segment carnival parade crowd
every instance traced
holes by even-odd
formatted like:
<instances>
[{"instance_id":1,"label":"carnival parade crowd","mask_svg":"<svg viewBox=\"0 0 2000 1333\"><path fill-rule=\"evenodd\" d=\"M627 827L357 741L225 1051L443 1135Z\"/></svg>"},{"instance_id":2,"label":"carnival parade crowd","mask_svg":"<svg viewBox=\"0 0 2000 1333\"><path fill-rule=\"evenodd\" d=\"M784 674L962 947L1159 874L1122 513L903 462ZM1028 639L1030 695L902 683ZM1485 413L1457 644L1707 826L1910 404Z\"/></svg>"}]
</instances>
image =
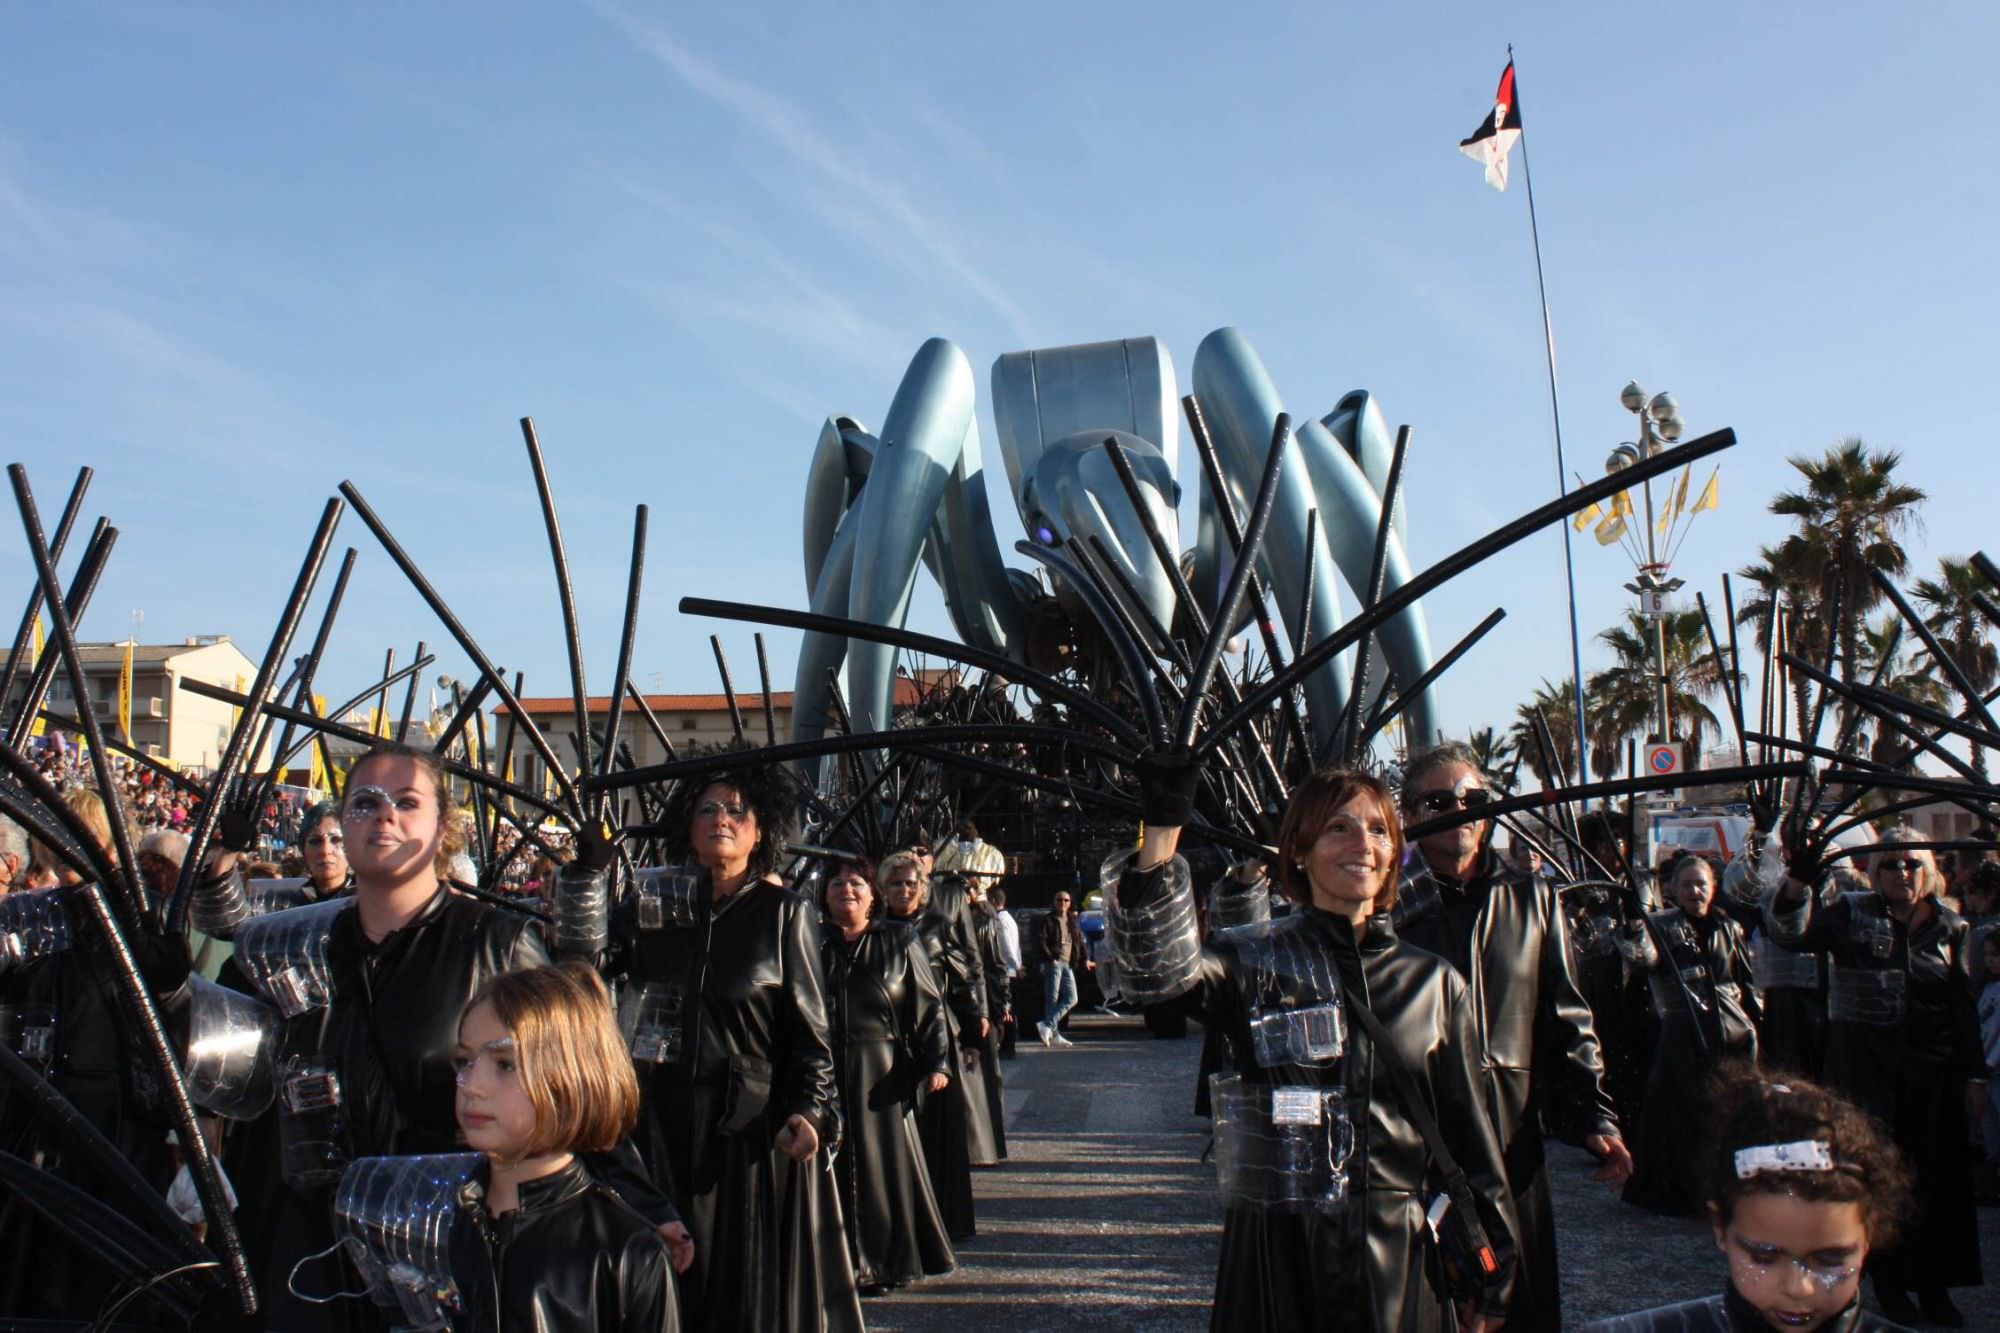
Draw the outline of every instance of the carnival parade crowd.
<instances>
[{"instance_id":1,"label":"carnival parade crowd","mask_svg":"<svg viewBox=\"0 0 2000 1333\"><path fill-rule=\"evenodd\" d=\"M797 783L752 759L678 786L662 813L670 864L633 867L607 828L496 840L510 872L475 890L454 783L430 750L383 742L352 764L339 802L223 811L179 930L132 943L133 961L180 1054L228 1185L259 1312L249 1320L119 1292L124 1325L330 1330L438 1326L516 1330L860 1330L864 1301L955 1269L954 1245L976 1234L976 1172L1007 1157L1002 1073L1021 997L1041 1001L1031 1040L1056 1046L1085 974L1165 1026L1191 1016L1207 1034L1198 1104L1213 1122L1223 1225L1212 1320L1218 1330L1559 1330L1562 1311L1545 1138L1582 1144L1632 1205L1706 1218L1720 1247L1712 1298L1610 1322L1614 1330L1961 1326L1949 1290L1980 1283L1974 1194L2000 1157L1987 1091L2000 1056L2000 867L1968 861L1947 884L1928 850L1880 851L1853 868L1777 838L1723 867L1689 854L1640 875L1608 819L1585 820L1571 863L1601 876L1558 884L1524 825L1508 836L1478 812L1495 797L1471 750L1451 744L1409 757L1395 787L1361 770L1324 769L1294 789L1269 854L1198 876L1182 854L1203 764L1185 747L1141 756L1137 845L1106 864L1095 945L1067 891L1027 926L1005 907L1006 858L969 824L897 844L799 848ZM105 938L83 924L80 860L0 822L0 1037L195 1228L205 1215L122 1015ZM124 1242L0 1188L0 1312L19 1319L98 1320L115 1289L96 1256ZM112 855L112 818L144 814L137 856L152 910L164 911L188 851L184 804L132 769L113 803L52 758L68 821ZM92 1193L99 1166L12 1081L0 1095L0 1152Z\"/></svg>"}]
</instances>

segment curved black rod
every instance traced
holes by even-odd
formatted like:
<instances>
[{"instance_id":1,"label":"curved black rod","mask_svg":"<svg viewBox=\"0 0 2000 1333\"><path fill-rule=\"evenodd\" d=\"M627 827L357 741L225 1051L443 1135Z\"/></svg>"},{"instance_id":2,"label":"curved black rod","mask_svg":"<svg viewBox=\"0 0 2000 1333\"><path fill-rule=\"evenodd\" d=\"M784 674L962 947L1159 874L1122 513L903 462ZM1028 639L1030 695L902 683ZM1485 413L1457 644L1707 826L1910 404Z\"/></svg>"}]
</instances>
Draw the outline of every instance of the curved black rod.
<instances>
[{"instance_id":1,"label":"curved black rod","mask_svg":"<svg viewBox=\"0 0 2000 1333\"><path fill-rule=\"evenodd\" d=\"M573 811L493 775L476 766L442 756L437 758L448 773L481 785L555 817L567 827L576 828L576 820ZM302 724L334 738L348 740L368 748L380 739L369 732L325 718L276 705L267 705L267 710L280 717L297 717ZM177 682L180 689L230 703L240 703L245 696L201 681L184 678Z\"/></svg>"},{"instance_id":2,"label":"curved black rod","mask_svg":"<svg viewBox=\"0 0 2000 1333\"><path fill-rule=\"evenodd\" d=\"M1582 510L1626 487L1734 445L1734 431L1725 428L1638 462L1619 473L1573 490L1445 557L1314 645L1309 651L1244 698L1244 702L1213 726L1196 746L1197 753L1206 753L1219 739L1315 669L1354 643L1359 637L1452 578L1546 526Z\"/></svg>"},{"instance_id":3,"label":"curved black rod","mask_svg":"<svg viewBox=\"0 0 2000 1333\"><path fill-rule=\"evenodd\" d=\"M0 811L4 811L85 880L106 881L116 870L91 830L63 799L61 792L22 753L10 745L0 744L0 766L8 770L19 783L19 790L0 783ZM62 838L50 837L51 822Z\"/></svg>"},{"instance_id":4,"label":"curved black rod","mask_svg":"<svg viewBox=\"0 0 2000 1333\"><path fill-rule=\"evenodd\" d=\"M1105 640L1119 661L1144 718L1147 734L1157 740L1164 740L1167 734L1165 720L1150 671L1138 645L1125 631L1113 612L1104 605L1104 595L1094 582L1088 579L1065 558L1052 550L1024 539L1014 543L1017 551L1042 564L1065 580L1096 621Z\"/></svg>"},{"instance_id":5,"label":"curved black rod","mask_svg":"<svg viewBox=\"0 0 2000 1333\"><path fill-rule=\"evenodd\" d=\"M837 669L829 666L826 671L829 703L833 722L838 728L841 735L851 735L853 731L852 718L844 697ZM847 780L857 788L864 788L863 766L859 755L851 752L846 757ZM871 843L879 840L880 834L872 809L863 808L868 827L867 836ZM801 777L797 784L803 789L807 785Z\"/></svg>"},{"instance_id":6,"label":"curved black rod","mask_svg":"<svg viewBox=\"0 0 2000 1333\"><path fill-rule=\"evenodd\" d=\"M482 676L468 692L454 682L452 689L454 700L454 714L431 747L434 753L440 756L448 753L477 715L480 706L491 689L494 678ZM467 746L467 762L471 762L474 753L473 746Z\"/></svg>"},{"instance_id":7,"label":"curved black rod","mask_svg":"<svg viewBox=\"0 0 2000 1333\"><path fill-rule=\"evenodd\" d=\"M628 677L624 682L624 688L638 711L661 746L669 761L678 757L676 748L653 709Z\"/></svg>"},{"instance_id":8,"label":"curved black rod","mask_svg":"<svg viewBox=\"0 0 2000 1333\"><path fill-rule=\"evenodd\" d=\"M205 800L207 796L207 788L197 781L146 754L140 749L106 737L103 741L115 752L137 762L173 785ZM49 725L68 732L81 733L82 729L75 717L43 708L40 713L40 718Z\"/></svg>"},{"instance_id":9,"label":"curved black rod","mask_svg":"<svg viewBox=\"0 0 2000 1333\"><path fill-rule=\"evenodd\" d=\"M868 749L905 750L916 745L945 745L967 743L1017 743L1065 746L1110 757L1125 765L1136 761L1136 752L1108 741L1065 728L1027 723L975 723L858 733L746 750L726 750L585 780L580 786L585 791L610 790L695 777L747 764L774 764Z\"/></svg>"},{"instance_id":10,"label":"curved black rod","mask_svg":"<svg viewBox=\"0 0 2000 1333\"><path fill-rule=\"evenodd\" d=\"M179 1064L152 997L143 982L124 935L99 885L83 884L72 891L92 912L108 946L112 973L119 985L142 1046L151 1058L154 1073L165 1094L182 1161L186 1164L224 1267L242 1313L249 1316L257 1311L257 1294L217 1161L201 1128Z\"/></svg>"},{"instance_id":11,"label":"curved black rod","mask_svg":"<svg viewBox=\"0 0 2000 1333\"><path fill-rule=\"evenodd\" d=\"M1473 808L1444 813L1409 826L1404 833L1407 842L1468 823L1490 820L1512 813L1583 800L1620 797L1652 790L1670 790L1687 784L1687 774L1654 775L1650 774L1540 791L1489 802ZM1744 765L1702 771L1703 785L1724 785L1775 776L1784 777L1801 776L1807 766L1801 761L1788 761L1770 764Z\"/></svg>"},{"instance_id":12,"label":"curved black rod","mask_svg":"<svg viewBox=\"0 0 2000 1333\"><path fill-rule=\"evenodd\" d=\"M375 682L335 707L328 709L324 715L308 714L302 709L294 710L303 716L323 716L329 719L339 719L368 697L379 693L406 677L413 681L420 672L435 661L434 655L420 654L415 661L389 676ZM277 766L281 769L289 767L291 759L318 739L318 732L294 743L292 748L279 757ZM371 733L364 733L371 745L380 739Z\"/></svg>"},{"instance_id":13,"label":"curved black rod","mask_svg":"<svg viewBox=\"0 0 2000 1333\"><path fill-rule=\"evenodd\" d=\"M1393 530L1394 504L1412 428L1405 423L1398 430L1390 467L1380 504L1377 529L1367 584L1362 593L1364 606L1371 605L1380 597L1386 572L1387 546ZM1373 632L1363 634L1358 643L1347 713L1342 720L1339 734L1346 739L1360 724L1369 685L1368 668ZM1363 750L1359 740L1349 751L1349 763L1357 762ZM1434 738L1419 737L1418 743L1427 747ZM1405 694L1414 695L1415 691L1405 690Z\"/></svg>"},{"instance_id":14,"label":"curved black rod","mask_svg":"<svg viewBox=\"0 0 2000 1333\"><path fill-rule=\"evenodd\" d=\"M91 768L102 798L110 810L112 839L119 875L104 881L113 886L135 929L142 928L148 923L132 840L121 791L109 766L109 751L101 742L102 732L91 697L71 619L46 541L25 468L17 463L8 468L30 553L50 611L51 637L63 664L77 708L78 720L89 743ZM100 547L106 558L119 530L109 527L103 532Z\"/></svg>"},{"instance_id":15,"label":"curved black rod","mask_svg":"<svg viewBox=\"0 0 2000 1333\"><path fill-rule=\"evenodd\" d=\"M1879 569L1870 569L1870 573L1878 587L1891 601L1908 625L1920 637L1933 660L1946 675L1970 711L1976 712L1989 730L2000 732L2000 726L1982 698L1982 693L1966 674L1961 664L1911 606L1892 580Z\"/></svg>"},{"instance_id":16,"label":"curved black rod","mask_svg":"<svg viewBox=\"0 0 2000 1333\"><path fill-rule=\"evenodd\" d=\"M1185 669L1189 663L1188 655L1143 601L1136 586L1097 535L1092 533L1083 542L1071 535L1064 544L1077 565L1095 578L1108 603L1117 613L1126 631L1148 656L1163 656ZM1154 677L1164 686L1169 684L1162 672Z\"/></svg>"},{"instance_id":17,"label":"curved black rod","mask_svg":"<svg viewBox=\"0 0 2000 1333\"><path fill-rule=\"evenodd\" d=\"M1457 662L1507 616L1505 609L1496 607L1473 629L1413 682L1378 709L1358 739L1352 754L1353 760L1358 760L1377 735L1432 683Z\"/></svg>"},{"instance_id":18,"label":"curved black rod","mask_svg":"<svg viewBox=\"0 0 2000 1333\"><path fill-rule=\"evenodd\" d=\"M635 507L632 544L625 611L617 655L615 681L622 682L629 678L636 637L645 560L649 509L644 503ZM615 687L611 692L599 767L600 774L609 770L610 756L616 751L625 695L624 691ZM599 806L598 817L603 818L607 807Z\"/></svg>"},{"instance_id":19,"label":"curved black rod","mask_svg":"<svg viewBox=\"0 0 2000 1333\"><path fill-rule=\"evenodd\" d=\"M1555 745L1553 734L1543 709L1538 705L1531 710L1537 744L1551 773L1561 785L1568 786L1571 781L1564 752ZM1567 824L1572 834L1580 838L1581 828L1576 809L1565 803L1558 808L1558 813Z\"/></svg>"},{"instance_id":20,"label":"curved black rod","mask_svg":"<svg viewBox=\"0 0 2000 1333\"><path fill-rule=\"evenodd\" d=\"M0 702L8 698L24 657L28 653L41 608L42 591L37 580L33 587L17 633L10 647L4 668L0 673ZM80 468L50 542L51 558L60 561L95 470L86 465ZM24 710L22 715L32 720L33 711Z\"/></svg>"},{"instance_id":21,"label":"curved black rod","mask_svg":"<svg viewBox=\"0 0 2000 1333\"><path fill-rule=\"evenodd\" d=\"M1099 702L1084 691L998 654L969 645L914 632L842 618L750 604L684 596L677 606L681 613L805 630L883 643L977 667L1030 688L1048 699L1058 700L1087 715L1128 745L1144 746L1146 737L1127 719Z\"/></svg>"},{"instance_id":22,"label":"curved black rod","mask_svg":"<svg viewBox=\"0 0 2000 1333\"><path fill-rule=\"evenodd\" d=\"M405 743L413 713L419 682L415 672L409 674L403 702L394 736L398 743ZM432 660L426 653L425 641L418 640L413 653L413 661L427 663ZM520 678L517 672L515 689L518 695Z\"/></svg>"},{"instance_id":23,"label":"curved black rod","mask_svg":"<svg viewBox=\"0 0 2000 1333\"><path fill-rule=\"evenodd\" d=\"M1850 751L1862 717L1868 710L1850 705L1845 710L1842 726L1834 745L1836 763ZM1888 650L1879 655L1869 682L1870 688L1880 688L1900 644L1901 630L1900 625L1892 627L1892 641ZM1858 788L1836 801L1831 808L1820 813L1819 824L1823 828L1835 817L1860 800L1865 793ZM1810 809L1818 813L1825 801L1827 786L1822 782L1815 787ZM1905 756L1914 755L1919 747L1913 745L1905 750ZM1908 730L1898 728L1901 735L1912 735ZM1826 671L1832 672L1831 657ZM1931 740L1940 739L1935 734Z\"/></svg>"},{"instance_id":24,"label":"curved black rod","mask_svg":"<svg viewBox=\"0 0 2000 1333\"><path fill-rule=\"evenodd\" d=\"M496 667L350 481L342 481L339 488L359 516L479 671L495 683L497 693L507 707L521 714L520 723L557 784L561 797L570 804L563 821L573 826L583 817L576 788L546 737L522 710L519 698L505 684ZM579 743L588 743L580 735Z\"/></svg>"},{"instance_id":25,"label":"curved black rod","mask_svg":"<svg viewBox=\"0 0 2000 1333\"><path fill-rule=\"evenodd\" d=\"M711 634L710 639L711 648L717 667L731 721L735 743L746 744L745 729L741 712L724 651L719 635Z\"/></svg>"},{"instance_id":26,"label":"curved black rod","mask_svg":"<svg viewBox=\"0 0 2000 1333\"><path fill-rule=\"evenodd\" d=\"M2000 849L2000 841L1967 838L1876 842L1856 847L1832 846L1823 851L1819 858L1822 865L1840 859L1858 859L1884 852L1907 850L1948 851L1977 851L1982 853Z\"/></svg>"},{"instance_id":27,"label":"curved black rod","mask_svg":"<svg viewBox=\"0 0 2000 1333\"><path fill-rule=\"evenodd\" d=\"M65 603L72 625L80 621L94 593L116 535L107 519L99 518L75 571ZM61 655L45 646L42 658L31 670L21 709L14 716L6 734L7 743L19 746L28 738L33 720L42 709L55 674L64 665ZM38 578L36 585L38 594L41 586Z\"/></svg>"},{"instance_id":28,"label":"curved black rod","mask_svg":"<svg viewBox=\"0 0 2000 1333\"><path fill-rule=\"evenodd\" d=\"M765 639L762 632L753 632L753 640L757 659L760 683L762 708L766 732L767 744L777 745L774 706L772 692L772 682Z\"/></svg>"},{"instance_id":29,"label":"curved black rod","mask_svg":"<svg viewBox=\"0 0 2000 1333\"><path fill-rule=\"evenodd\" d=\"M184 1221L166 1204L162 1196L102 1131L51 1085L43 1075L4 1043L0 1043L0 1078L10 1083L61 1136L67 1139L104 1183L117 1191L127 1211L124 1216L148 1215L159 1229L158 1237L166 1242L169 1250L190 1263L213 1257L193 1237Z\"/></svg>"},{"instance_id":30,"label":"curved black rod","mask_svg":"<svg viewBox=\"0 0 2000 1333\"><path fill-rule=\"evenodd\" d=\"M1821 685L1803 739L1815 747L1819 741L1830 694L1827 683L1832 681L1838 645L1838 636L1830 632L1826 636L1826 664L1823 670L1813 668ZM1803 820L1808 812L1816 808L1824 787L1815 774L1810 769L1803 779L1798 799L1791 814L1793 821ZM1842 601L1840 584L1836 583L1831 591L1823 622L1830 626L1839 623ZM1836 751L1844 750L1852 737L1857 718L1850 706L1837 737ZM1790 665L1807 666L1801 658L1788 652L1780 655L1781 662ZM1796 822L1792 832L1798 832Z\"/></svg>"},{"instance_id":31,"label":"curved black rod","mask_svg":"<svg viewBox=\"0 0 2000 1333\"><path fill-rule=\"evenodd\" d=\"M1729 656L1735 684L1735 703L1736 723L1739 734L1740 756L1747 760L1749 753L1743 733L1746 725L1746 717L1743 694L1746 680L1743 670L1739 644L1736 606L1730 576L1726 571L1721 578Z\"/></svg>"},{"instance_id":32,"label":"curved black rod","mask_svg":"<svg viewBox=\"0 0 2000 1333\"><path fill-rule=\"evenodd\" d=\"M305 657L292 702L295 708L308 708L312 697L312 687L358 554L355 548L349 547L345 552L314 640ZM252 808L261 809L285 769L282 765L274 763L258 791ZM287 722L280 733L274 755L282 755L289 751L294 724Z\"/></svg>"},{"instance_id":33,"label":"curved black rod","mask_svg":"<svg viewBox=\"0 0 2000 1333\"><path fill-rule=\"evenodd\" d=\"M1925 792L1916 796L1886 803L1869 809L1844 821L1823 820L1820 826L1822 837L1831 840L1846 832L1898 813L1940 803L1935 793ZM1895 790L1893 783L1884 779L1877 784L1877 789ZM1989 802L2000 802L2000 792L1990 798L1971 797L1976 801L1983 799Z\"/></svg>"},{"instance_id":34,"label":"curved black rod","mask_svg":"<svg viewBox=\"0 0 2000 1333\"><path fill-rule=\"evenodd\" d=\"M1825 692L1839 695L1852 703L1854 711L1866 711L1972 782L1979 783L1983 780L1968 762L1953 754L1938 742L1922 735L1901 721L1897 714L1905 714L1939 730L1977 740L1989 745L2000 745L2000 736L1987 736L1969 724L1898 695L1859 684L1849 687L1828 673L1787 652L1781 656L1787 665L1820 684Z\"/></svg>"},{"instance_id":35,"label":"curved black rod","mask_svg":"<svg viewBox=\"0 0 2000 1333\"><path fill-rule=\"evenodd\" d=\"M1209 491L1215 499L1214 512L1234 559L1242 561L1244 533L1221 467L1220 458L1198 397L1190 393L1181 399L1183 411ZM1259 609L1253 618L1274 676L1283 669L1284 653L1268 609L1271 598L1253 559L1249 597ZM1310 753L1301 707L1294 691L1287 689L1280 704L1289 722L1289 734ZM1233 624L1227 620L1212 623L1210 633L1221 632L1225 641L1233 631ZM1245 668L1247 685L1248 658L1246 653Z\"/></svg>"},{"instance_id":36,"label":"curved black rod","mask_svg":"<svg viewBox=\"0 0 2000 1333\"><path fill-rule=\"evenodd\" d=\"M13 1154L0 1151L0 1188L16 1197L55 1234L60 1235L101 1263L107 1276L145 1290L157 1275L176 1266L161 1256L157 1243L85 1190ZM183 1286L171 1283L150 1288L175 1321L189 1321L199 1308L199 1298ZM97 1328L97 1323L65 1325L34 1321L33 1327Z\"/></svg>"},{"instance_id":37,"label":"curved black rod","mask_svg":"<svg viewBox=\"0 0 2000 1333\"><path fill-rule=\"evenodd\" d=\"M570 674L574 727L581 747L580 772L589 772L592 767L589 746L590 733L582 643L571 575L558 515L535 425L531 417L522 417L519 422L534 478L554 568Z\"/></svg>"},{"instance_id":38,"label":"curved black rod","mask_svg":"<svg viewBox=\"0 0 2000 1333\"><path fill-rule=\"evenodd\" d=\"M207 849L228 798L231 784L244 764L254 758L246 750L263 711L271 701L272 686L280 662L284 659L321 569L343 511L342 501L329 497L250 690L215 772L209 777L211 799L204 803L190 839L167 913L168 929L177 935L185 931L195 885L202 872Z\"/></svg>"},{"instance_id":39,"label":"curved black rod","mask_svg":"<svg viewBox=\"0 0 2000 1333\"><path fill-rule=\"evenodd\" d=\"M1199 706L1219 662L1228 627L1236 621L1248 590L1276 496L1291 435L1290 414L1281 411L1276 418L1260 484L1239 545L1235 565L1209 634L1197 656L1186 699L1173 736L1175 746L1185 748L1192 745L1199 720ZM1268 611L1259 603L1258 615L1267 617Z\"/></svg>"},{"instance_id":40,"label":"curved black rod","mask_svg":"<svg viewBox=\"0 0 2000 1333\"><path fill-rule=\"evenodd\" d=\"M1848 755L1820 746L1810 746L1786 737L1768 736L1753 732L1750 737L1768 748L1788 750L1833 763L1855 765L1858 771L1842 770L1839 780L1828 776L1824 785L1833 786L1836 781L1852 786L1851 794L1818 818L1816 829L1821 835L1813 841L1824 842L1830 823L1870 790L1901 787L1911 790L1930 789L1922 787L1923 779L1855 755ZM1963 783L1941 785L1933 789L1944 803L1955 805L1977 818L1986 819L1992 813L1980 803L1990 798L1979 796L1979 791L1992 789L1972 784L1969 780Z\"/></svg>"}]
</instances>

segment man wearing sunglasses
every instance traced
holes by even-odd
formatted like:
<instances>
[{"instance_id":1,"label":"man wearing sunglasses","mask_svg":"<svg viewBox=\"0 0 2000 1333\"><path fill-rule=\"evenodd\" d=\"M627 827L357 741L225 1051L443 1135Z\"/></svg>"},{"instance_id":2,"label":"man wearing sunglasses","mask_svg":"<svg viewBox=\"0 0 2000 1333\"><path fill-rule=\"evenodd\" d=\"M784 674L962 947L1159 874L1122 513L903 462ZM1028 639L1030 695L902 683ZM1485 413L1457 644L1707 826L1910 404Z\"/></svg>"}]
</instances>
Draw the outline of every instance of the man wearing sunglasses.
<instances>
[{"instance_id":1,"label":"man wearing sunglasses","mask_svg":"<svg viewBox=\"0 0 2000 1333\"><path fill-rule=\"evenodd\" d=\"M1506 1325L1511 1329L1560 1330L1561 1312L1552 1210L1540 1124L1542 1106L1584 1107L1584 1146L1605 1164L1594 1178L1621 1189L1634 1168L1605 1085L1604 1066L1589 1007L1579 991L1562 912L1552 886L1505 862L1490 845L1492 820L1471 820L1417 838L1395 914L1402 939L1444 957L1470 985L1481 1036L1492 1118L1501 1139L1517 1216L1517 1276ZM1405 827L1486 805L1493 797L1474 752L1454 742L1419 754L1405 767L1402 799ZM1533 1075L1538 1070L1558 1086L1543 1090Z\"/></svg>"}]
</instances>

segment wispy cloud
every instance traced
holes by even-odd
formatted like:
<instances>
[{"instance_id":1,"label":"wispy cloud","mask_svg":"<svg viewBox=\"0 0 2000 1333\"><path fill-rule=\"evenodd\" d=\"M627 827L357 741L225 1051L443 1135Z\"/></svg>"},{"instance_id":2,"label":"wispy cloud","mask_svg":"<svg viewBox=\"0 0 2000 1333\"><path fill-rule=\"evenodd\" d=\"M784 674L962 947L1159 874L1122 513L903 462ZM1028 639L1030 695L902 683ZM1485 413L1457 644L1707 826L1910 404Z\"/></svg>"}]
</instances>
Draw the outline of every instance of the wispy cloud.
<instances>
[{"instance_id":1,"label":"wispy cloud","mask_svg":"<svg viewBox=\"0 0 2000 1333\"><path fill-rule=\"evenodd\" d=\"M825 227L917 277L934 280L942 276L962 287L1005 319L1017 338L1029 339L1027 315L992 276L963 252L949 225L919 206L892 173L879 169L826 135L807 112L780 94L724 70L660 26L594 0L592 7L641 51L670 71L689 90L731 114L813 179L813 187L793 192L796 202L811 211ZM867 200L866 209L843 206L840 200Z\"/></svg>"}]
</instances>

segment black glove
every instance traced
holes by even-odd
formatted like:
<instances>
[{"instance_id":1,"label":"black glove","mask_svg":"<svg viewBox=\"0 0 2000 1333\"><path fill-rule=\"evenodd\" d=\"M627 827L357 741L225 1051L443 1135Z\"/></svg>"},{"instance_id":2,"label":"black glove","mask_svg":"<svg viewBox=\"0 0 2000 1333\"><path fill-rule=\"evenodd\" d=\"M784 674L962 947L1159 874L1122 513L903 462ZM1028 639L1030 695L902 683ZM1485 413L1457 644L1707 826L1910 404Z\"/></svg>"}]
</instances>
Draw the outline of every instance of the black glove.
<instances>
[{"instance_id":1,"label":"black glove","mask_svg":"<svg viewBox=\"0 0 2000 1333\"><path fill-rule=\"evenodd\" d=\"M1787 829L1783 842L1787 873L1793 879L1809 887L1817 883L1825 868L1822 858L1826 846L1808 839L1802 828Z\"/></svg>"},{"instance_id":2,"label":"black glove","mask_svg":"<svg viewBox=\"0 0 2000 1333\"><path fill-rule=\"evenodd\" d=\"M217 822L217 838L224 850L239 854L248 852L255 846L259 821L254 811L248 807L234 806L224 808Z\"/></svg>"},{"instance_id":3,"label":"black glove","mask_svg":"<svg viewBox=\"0 0 2000 1333\"><path fill-rule=\"evenodd\" d=\"M157 998L165 998L178 992L187 981L192 969L189 943L186 935L143 929L127 933L127 942L142 980L150 993Z\"/></svg>"},{"instance_id":4,"label":"black glove","mask_svg":"<svg viewBox=\"0 0 2000 1333\"><path fill-rule=\"evenodd\" d=\"M1173 747L1162 750L1150 749L1140 755L1134 766L1139 781L1141 816L1146 825L1156 827L1179 827L1186 824L1192 812L1194 798L1205 763L1186 747Z\"/></svg>"},{"instance_id":5,"label":"black glove","mask_svg":"<svg viewBox=\"0 0 2000 1333\"><path fill-rule=\"evenodd\" d=\"M605 827L600 823L584 825L575 836L575 865L579 870L592 874L603 872L617 860L617 843Z\"/></svg>"}]
</instances>

